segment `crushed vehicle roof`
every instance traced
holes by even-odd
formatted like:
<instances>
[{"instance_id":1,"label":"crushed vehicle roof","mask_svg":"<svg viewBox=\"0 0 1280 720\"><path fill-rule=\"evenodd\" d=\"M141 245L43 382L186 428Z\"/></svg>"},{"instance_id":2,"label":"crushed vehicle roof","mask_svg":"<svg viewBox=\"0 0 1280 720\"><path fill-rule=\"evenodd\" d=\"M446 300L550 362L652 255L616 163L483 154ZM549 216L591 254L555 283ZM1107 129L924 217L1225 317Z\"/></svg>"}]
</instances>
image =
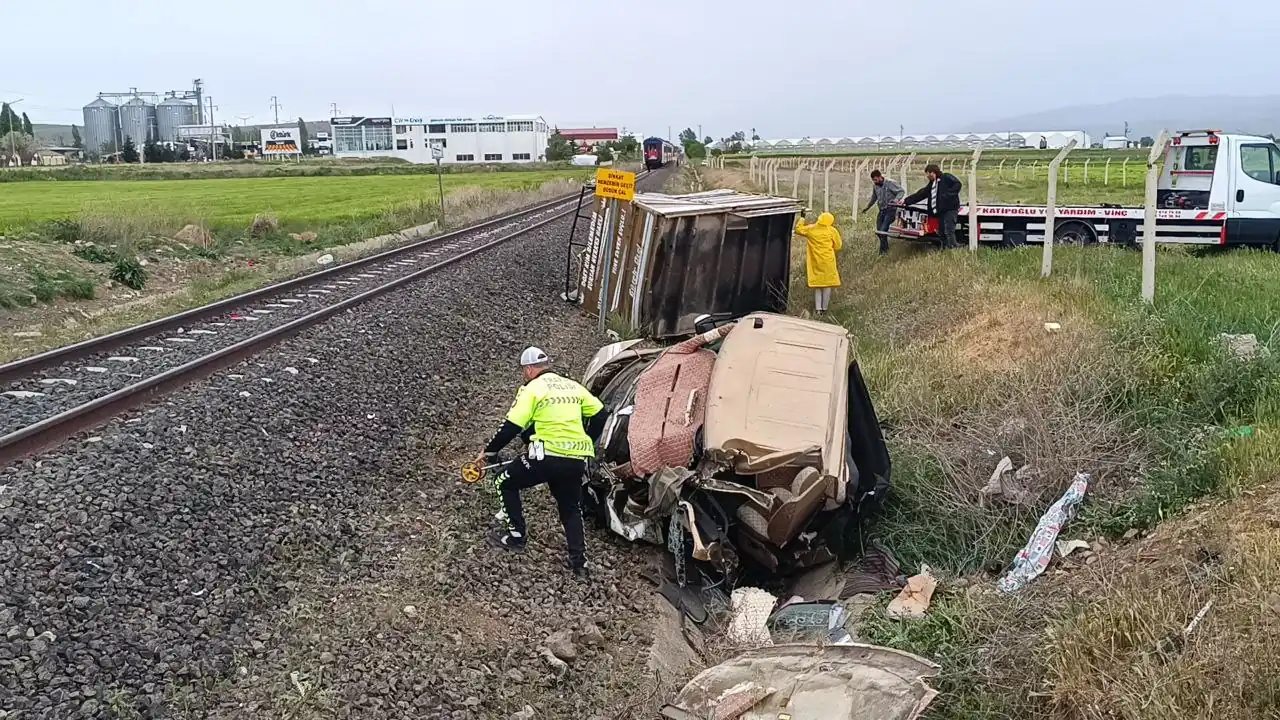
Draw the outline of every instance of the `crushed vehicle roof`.
<instances>
[{"instance_id":1,"label":"crushed vehicle roof","mask_svg":"<svg viewBox=\"0 0 1280 720\"><path fill-rule=\"evenodd\" d=\"M637 193L633 201L636 206L657 215L665 217L726 213L747 217L795 213L802 208L796 199L761 194L745 193L727 189L709 191L680 195L670 195L659 193Z\"/></svg>"}]
</instances>

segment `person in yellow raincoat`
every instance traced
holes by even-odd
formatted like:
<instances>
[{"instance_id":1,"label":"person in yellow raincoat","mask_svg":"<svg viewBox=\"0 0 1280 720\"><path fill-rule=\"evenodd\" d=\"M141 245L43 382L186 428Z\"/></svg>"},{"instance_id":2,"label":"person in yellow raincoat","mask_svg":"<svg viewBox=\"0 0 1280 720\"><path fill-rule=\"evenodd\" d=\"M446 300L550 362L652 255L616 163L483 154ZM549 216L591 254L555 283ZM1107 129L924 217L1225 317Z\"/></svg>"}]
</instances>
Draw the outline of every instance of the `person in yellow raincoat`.
<instances>
[{"instance_id":1,"label":"person in yellow raincoat","mask_svg":"<svg viewBox=\"0 0 1280 720\"><path fill-rule=\"evenodd\" d=\"M815 310L821 314L828 310L833 288L841 286L836 260L836 252L842 249L842 238L835 224L835 217L830 212L824 212L819 215L816 224L805 224L803 215L798 218L795 232L805 237L807 241L806 262L808 286L814 290Z\"/></svg>"}]
</instances>

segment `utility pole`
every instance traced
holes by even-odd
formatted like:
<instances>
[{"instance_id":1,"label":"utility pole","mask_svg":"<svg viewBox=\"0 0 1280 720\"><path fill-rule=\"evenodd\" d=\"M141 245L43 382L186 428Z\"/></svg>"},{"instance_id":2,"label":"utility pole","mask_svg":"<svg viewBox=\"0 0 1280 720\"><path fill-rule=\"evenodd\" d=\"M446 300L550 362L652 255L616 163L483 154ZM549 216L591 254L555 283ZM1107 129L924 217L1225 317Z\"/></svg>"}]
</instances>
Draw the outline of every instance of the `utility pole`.
<instances>
[{"instance_id":1,"label":"utility pole","mask_svg":"<svg viewBox=\"0 0 1280 720\"><path fill-rule=\"evenodd\" d=\"M278 101L278 96L271 96L271 103L270 107L274 110L274 123L278 125L279 123L279 111L281 107Z\"/></svg>"},{"instance_id":2,"label":"utility pole","mask_svg":"<svg viewBox=\"0 0 1280 720\"><path fill-rule=\"evenodd\" d=\"M337 103L330 103L331 113L331 117L337 117L340 113Z\"/></svg>"},{"instance_id":3,"label":"utility pole","mask_svg":"<svg viewBox=\"0 0 1280 720\"><path fill-rule=\"evenodd\" d=\"M10 158L5 162L6 167L12 161L12 157L16 155L14 131L12 127L10 129ZM16 100L0 102L0 107L7 103L12 113L12 106L13 106L22 102L24 98L19 98ZM20 161L18 165L22 165Z\"/></svg>"},{"instance_id":4,"label":"utility pole","mask_svg":"<svg viewBox=\"0 0 1280 720\"><path fill-rule=\"evenodd\" d=\"M215 134L216 130L214 123L214 110L219 108L214 105L212 96L206 96L208 111L208 121L210 126L209 147L210 157L212 161L217 159Z\"/></svg>"}]
</instances>

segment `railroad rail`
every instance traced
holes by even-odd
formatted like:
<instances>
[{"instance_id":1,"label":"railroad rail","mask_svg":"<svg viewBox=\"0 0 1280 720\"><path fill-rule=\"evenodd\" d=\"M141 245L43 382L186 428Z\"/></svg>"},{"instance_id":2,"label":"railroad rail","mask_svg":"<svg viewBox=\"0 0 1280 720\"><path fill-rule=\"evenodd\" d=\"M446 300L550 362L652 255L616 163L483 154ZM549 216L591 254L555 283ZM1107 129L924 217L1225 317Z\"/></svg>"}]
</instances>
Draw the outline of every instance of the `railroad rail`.
<instances>
[{"instance_id":1,"label":"railroad rail","mask_svg":"<svg viewBox=\"0 0 1280 720\"><path fill-rule=\"evenodd\" d=\"M0 365L0 388L6 387L8 417L0 420L0 466L29 456L167 393L244 360L339 313L580 211L585 195L574 193L456 230L104 335ZM35 400L24 414L21 402ZM642 172L641 182L654 173Z\"/></svg>"}]
</instances>

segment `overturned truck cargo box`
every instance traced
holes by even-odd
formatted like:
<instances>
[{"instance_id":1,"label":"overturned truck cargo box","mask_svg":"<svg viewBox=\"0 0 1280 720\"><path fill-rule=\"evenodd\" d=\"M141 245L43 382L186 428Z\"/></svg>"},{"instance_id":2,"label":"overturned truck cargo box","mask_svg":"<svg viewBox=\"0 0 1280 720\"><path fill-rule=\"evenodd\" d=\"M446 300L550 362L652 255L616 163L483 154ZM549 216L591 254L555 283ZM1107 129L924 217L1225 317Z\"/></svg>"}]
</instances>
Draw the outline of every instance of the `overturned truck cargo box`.
<instances>
[{"instance_id":1,"label":"overturned truck cargo box","mask_svg":"<svg viewBox=\"0 0 1280 720\"><path fill-rule=\"evenodd\" d=\"M587 245L581 260L577 295L585 310L596 317L618 315L632 327L652 338L667 338L694 333L694 319L703 313L724 319L737 318L754 311L782 312L787 304L792 233L799 204L793 199L723 190L683 195L640 193L630 203L599 201L593 213Z\"/></svg>"}]
</instances>

